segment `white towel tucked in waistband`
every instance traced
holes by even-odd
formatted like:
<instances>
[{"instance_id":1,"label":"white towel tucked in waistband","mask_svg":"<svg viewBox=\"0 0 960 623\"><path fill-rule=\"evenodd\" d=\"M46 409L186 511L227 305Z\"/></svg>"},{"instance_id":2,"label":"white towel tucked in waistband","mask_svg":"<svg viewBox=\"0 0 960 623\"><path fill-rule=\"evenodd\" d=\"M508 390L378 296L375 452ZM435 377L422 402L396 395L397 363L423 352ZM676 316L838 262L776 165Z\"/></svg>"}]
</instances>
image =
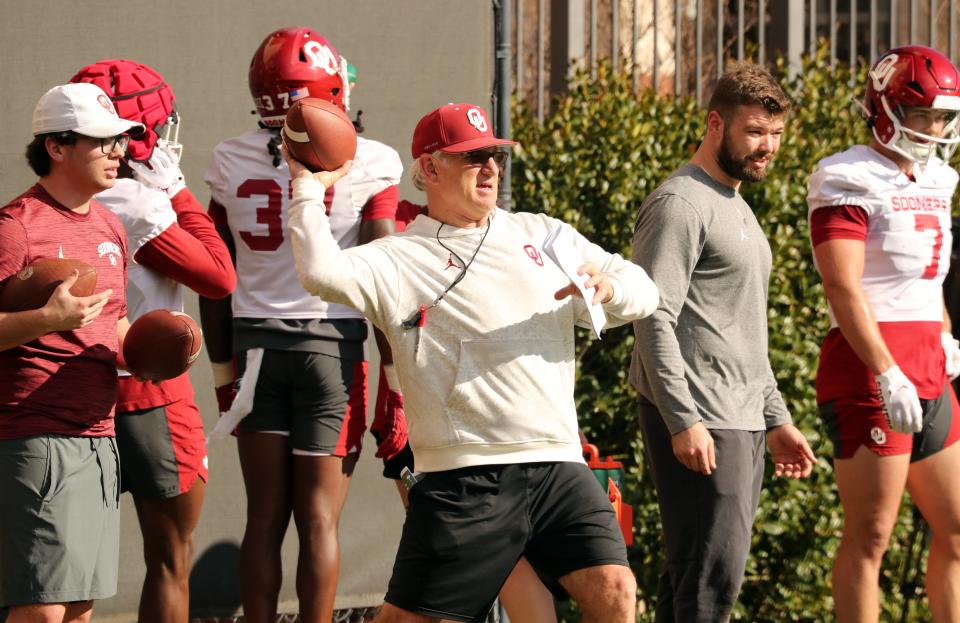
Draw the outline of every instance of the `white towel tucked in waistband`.
<instances>
[{"instance_id":1,"label":"white towel tucked in waistband","mask_svg":"<svg viewBox=\"0 0 960 623\"><path fill-rule=\"evenodd\" d=\"M263 348L254 348L246 351L246 367L243 375L239 381L239 389L229 409L221 413L218 422L207 438L207 444L214 440L223 439L230 435L242 419L248 415L252 409L255 390L264 352Z\"/></svg>"}]
</instances>

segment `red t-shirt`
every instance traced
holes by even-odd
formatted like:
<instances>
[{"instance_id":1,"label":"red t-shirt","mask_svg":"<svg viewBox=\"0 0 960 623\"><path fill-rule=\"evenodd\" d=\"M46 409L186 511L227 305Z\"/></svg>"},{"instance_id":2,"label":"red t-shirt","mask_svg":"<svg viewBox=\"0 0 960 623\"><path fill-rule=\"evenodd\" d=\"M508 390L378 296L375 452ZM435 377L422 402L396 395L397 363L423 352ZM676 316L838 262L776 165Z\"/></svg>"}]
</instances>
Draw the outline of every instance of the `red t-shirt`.
<instances>
[{"instance_id":1,"label":"red t-shirt","mask_svg":"<svg viewBox=\"0 0 960 623\"><path fill-rule=\"evenodd\" d=\"M0 287L5 287L9 278L38 259L59 257L81 259L97 270L96 293L111 288L114 293L94 323L80 329L48 334L20 346L0 352L0 439L15 439L44 434L79 436L112 436L114 432L113 416L116 393L117 320L126 315L126 237L119 219L93 200L87 214L77 214L63 207L38 184L0 209Z\"/></svg>"}]
</instances>

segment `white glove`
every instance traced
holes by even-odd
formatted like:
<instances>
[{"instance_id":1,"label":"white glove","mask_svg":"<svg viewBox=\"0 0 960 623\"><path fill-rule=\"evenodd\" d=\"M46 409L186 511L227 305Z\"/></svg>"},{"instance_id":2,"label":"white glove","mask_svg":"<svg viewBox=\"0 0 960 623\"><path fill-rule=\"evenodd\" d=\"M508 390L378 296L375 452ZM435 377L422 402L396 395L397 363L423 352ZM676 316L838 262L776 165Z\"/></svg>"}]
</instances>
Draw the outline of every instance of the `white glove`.
<instances>
[{"instance_id":1,"label":"white glove","mask_svg":"<svg viewBox=\"0 0 960 623\"><path fill-rule=\"evenodd\" d=\"M950 380L952 380L960 376L960 341L956 340L951 333L945 332L941 332L941 341L945 356L945 371Z\"/></svg>"},{"instance_id":2,"label":"white glove","mask_svg":"<svg viewBox=\"0 0 960 623\"><path fill-rule=\"evenodd\" d=\"M185 187L185 181L179 165L179 154L174 145L163 139L158 139L150 159L145 163L128 160L128 164L132 170L136 180L149 187L163 191L171 198L173 197Z\"/></svg>"},{"instance_id":3,"label":"white glove","mask_svg":"<svg viewBox=\"0 0 960 623\"><path fill-rule=\"evenodd\" d=\"M923 417L918 395L915 387L898 366L894 365L884 372L876 376L889 425L895 431L903 433L911 433L918 432L922 429Z\"/></svg>"}]
</instances>

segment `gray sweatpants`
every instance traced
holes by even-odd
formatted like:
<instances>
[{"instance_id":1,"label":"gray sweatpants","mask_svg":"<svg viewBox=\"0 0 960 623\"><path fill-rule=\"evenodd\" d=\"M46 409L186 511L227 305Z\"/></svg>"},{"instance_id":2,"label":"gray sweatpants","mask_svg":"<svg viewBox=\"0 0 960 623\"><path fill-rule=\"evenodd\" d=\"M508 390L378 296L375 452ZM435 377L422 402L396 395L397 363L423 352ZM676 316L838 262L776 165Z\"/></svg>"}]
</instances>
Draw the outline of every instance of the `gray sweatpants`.
<instances>
[{"instance_id":1,"label":"gray sweatpants","mask_svg":"<svg viewBox=\"0 0 960 623\"><path fill-rule=\"evenodd\" d=\"M665 545L666 560L661 570L656 607L655 623L720 623L728 621L741 587L762 480L765 456L765 431L709 430L715 442L717 469L708 477L685 468L673 454L670 434L656 408L642 399L639 403L641 428L647 456L657 493Z\"/></svg>"}]
</instances>

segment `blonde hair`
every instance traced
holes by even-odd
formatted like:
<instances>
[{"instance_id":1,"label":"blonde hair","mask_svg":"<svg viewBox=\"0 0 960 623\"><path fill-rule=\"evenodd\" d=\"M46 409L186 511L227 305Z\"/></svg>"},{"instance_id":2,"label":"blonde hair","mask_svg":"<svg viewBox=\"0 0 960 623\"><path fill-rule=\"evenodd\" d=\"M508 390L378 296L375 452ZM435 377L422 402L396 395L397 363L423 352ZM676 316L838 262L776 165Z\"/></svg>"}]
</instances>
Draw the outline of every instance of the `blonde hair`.
<instances>
[{"instance_id":1,"label":"blonde hair","mask_svg":"<svg viewBox=\"0 0 960 623\"><path fill-rule=\"evenodd\" d=\"M411 180L414 185L418 190L423 191L426 189L426 183L423 174L420 157L418 157L408 166L408 173ZM444 152L438 150L430 154L438 159L443 159L447 156Z\"/></svg>"}]
</instances>

